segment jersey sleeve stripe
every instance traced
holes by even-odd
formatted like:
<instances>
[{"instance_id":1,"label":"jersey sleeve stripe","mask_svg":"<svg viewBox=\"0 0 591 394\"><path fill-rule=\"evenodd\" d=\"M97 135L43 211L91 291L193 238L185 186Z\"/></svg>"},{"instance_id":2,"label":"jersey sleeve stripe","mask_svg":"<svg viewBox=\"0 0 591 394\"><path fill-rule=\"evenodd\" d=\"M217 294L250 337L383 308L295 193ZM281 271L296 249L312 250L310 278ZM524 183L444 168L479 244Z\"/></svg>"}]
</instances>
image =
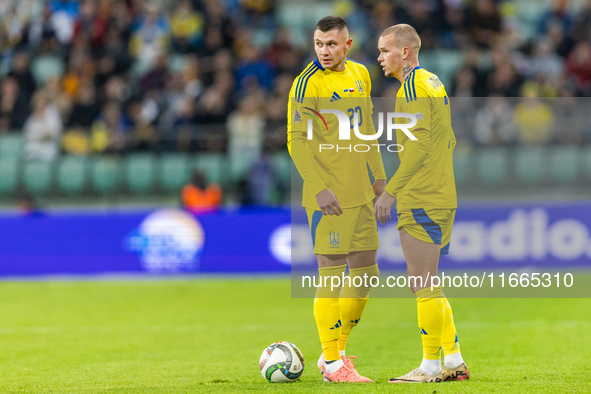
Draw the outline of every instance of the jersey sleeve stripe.
<instances>
[{"instance_id":1,"label":"jersey sleeve stripe","mask_svg":"<svg viewBox=\"0 0 591 394\"><path fill-rule=\"evenodd\" d=\"M302 83L305 76L314 66L312 63L298 78L298 81L296 87L295 94L296 92L296 99L298 96L298 94L301 84Z\"/></svg>"},{"instance_id":2,"label":"jersey sleeve stripe","mask_svg":"<svg viewBox=\"0 0 591 394\"><path fill-rule=\"evenodd\" d=\"M417 100L417 98L415 86L415 71L413 71L412 74L412 83L413 99L416 100Z\"/></svg>"},{"instance_id":3,"label":"jersey sleeve stripe","mask_svg":"<svg viewBox=\"0 0 591 394\"><path fill-rule=\"evenodd\" d=\"M316 68L314 64L312 64L301 77L299 86L296 93L296 101L300 103L300 98L302 94L303 87L306 80L306 77L312 73L315 69Z\"/></svg>"},{"instance_id":4,"label":"jersey sleeve stripe","mask_svg":"<svg viewBox=\"0 0 591 394\"><path fill-rule=\"evenodd\" d=\"M300 96L300 102L303 103L305 94L305 92L309 78L318 70L317 66L315 69L308 74L302 88Z\"/></svg>"},{"instance_id":5,"label":"jersey sleeve stripe","mask_svg":"<svg viewBox=\"0 0 591 394\"><path fill-rule=\"evenodd\" d=\"M407 103L409 102L409 96L407 88L407 82L408 80L404 82L404 86L405 96Z\"/></svg>"}]
</instances>

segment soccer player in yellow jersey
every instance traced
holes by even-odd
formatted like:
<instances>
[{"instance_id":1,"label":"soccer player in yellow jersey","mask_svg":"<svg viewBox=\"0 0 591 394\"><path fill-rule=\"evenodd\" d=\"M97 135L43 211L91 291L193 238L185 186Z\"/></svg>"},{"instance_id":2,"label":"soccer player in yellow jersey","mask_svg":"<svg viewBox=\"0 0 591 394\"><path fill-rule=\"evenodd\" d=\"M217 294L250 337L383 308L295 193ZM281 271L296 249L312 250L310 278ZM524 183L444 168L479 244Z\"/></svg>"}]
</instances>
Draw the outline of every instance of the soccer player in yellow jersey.
<instances>
[{"instance_id":1,"label":"soccer player in yellow jersey","mask_svg":"<svg viewBox=\"0 0 591 394\"><path fill-rule=\"evenodd\" d=\"M360 143L371 144L377 140L362 140L354 133L345 141L339 140L342 119L333 112L327 114L324 110L340 111L347 122L345 131L351 131L356 120L358 132L367 136L376 135L371 118L372 109L370 99L371 83L368 71L364 66L345 57L352 44L345 21L337 16L320 19L314 31L314 45L317 56L294 81L290 94L288 113L288 146L295 165L304 181L303 204L307 213L321 280L328 277L342 277L348 262L350 278L379 276L375 251L379 248L377 224L373 216L373 201L386 185L386 178L379 150L375 148L368 151L356 148ZM363 286L356 287L353 280L333 288L329 279L327 287L318 287L314 303L314 314L323 351L317 364L327 382L373 382L357 373L351 359L345 357L345 347L352 328L358 324L366 304L371 286L365 281ZM368 164L376 181L372 187L367 168ZM313 136L309 139L307 132L308 123L313 125Z\"/></svg>"},{"instance_id":2,"label":"soccer player in yellow jersey","mask_svg":"<svg viewBox=\"0 0 591 394\"><path fill-rule=\"evenodd\" d=\"M396 77L402 84L396 98L396 112L413 113L417 119L416 125L408 130L418 139L413 141L404 133L397 130L397 143L404 147L399 154L401 164L374 206L375 219L383 224L391 219L390 210L397 199L398 228L404 254L406 259L408 276L422 277L422 282L414 282L412 289L417 297L419 326L423 347L423 359L420 366L407 374L389 381L393 383L422 382L439 382L449 380L466 380L470 375L461 356L451 308L440 287L432 287L429 278L437 275L440 254L448 254L451 231L457 205L452 155L456 142L451 125L450 103L445 88L437 76L420 67L418 57L421 41L415 29L409 25L399 24L386 29L380 36L378 46L380 53L378 59L386 77ZM440 358L441 350L445 356L443 369Z\"/></svg>"}]
</instances>

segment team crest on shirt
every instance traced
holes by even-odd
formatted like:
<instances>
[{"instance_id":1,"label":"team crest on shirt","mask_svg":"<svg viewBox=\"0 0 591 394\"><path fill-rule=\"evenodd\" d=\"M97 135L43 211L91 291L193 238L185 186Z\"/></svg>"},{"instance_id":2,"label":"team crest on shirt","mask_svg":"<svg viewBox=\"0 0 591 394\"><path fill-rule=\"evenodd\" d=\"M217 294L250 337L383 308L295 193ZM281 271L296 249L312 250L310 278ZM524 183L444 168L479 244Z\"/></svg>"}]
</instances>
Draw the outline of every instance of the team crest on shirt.
<instances>
[{"instance_id":1,"label":"team crest on shirt","mask_svg":"<svg viewBox=\"0 0 591 394\"><path fill-rule=\"evenodd\" d=\"M294 123L300 123L302 121L301 116L301 115L298 110L295 110Z\"/></svg>"},{"instance_id":2,"label":"team crest on shirt","mask_svg":"<svg viewBox=\"0 0 591 394\"><path fill-rule=\"evenodd\" d=\"M329 233L330 244L334 246L339 245L339 233L333 232L331 233Z\"/></svg>"},{"instance_id":3,"label":"team crest on shirt","mask_svg":"<svg viewBox=\"0 0 591 394\"><path fill-rule=\"evenodd\" d=\"M363 85L361 81L362 80L356 80L355 83L358 89L359 93L363 93L364 91Z\"/></svg>"},{"instance_id":4,"label":"team crest on shirt","mask_svg":"<svg viewBox=\"0 0 591 394\"><path fill-rule=\"evenodd\" d=\"M427 81L434 87L432 88L436 89L442 86L442 84L438 77L434 75Z\"/></svg>"}]
</instances>

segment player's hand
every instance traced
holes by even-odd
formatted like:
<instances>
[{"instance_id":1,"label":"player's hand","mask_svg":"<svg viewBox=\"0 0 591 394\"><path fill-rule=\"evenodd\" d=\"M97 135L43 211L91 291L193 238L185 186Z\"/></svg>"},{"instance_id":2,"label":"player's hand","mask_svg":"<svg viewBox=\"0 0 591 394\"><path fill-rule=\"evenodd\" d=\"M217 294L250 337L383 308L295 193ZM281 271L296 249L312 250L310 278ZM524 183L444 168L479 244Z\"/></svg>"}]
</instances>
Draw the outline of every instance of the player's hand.
<instances>
[{"instance_id":1,"label":"player's hand","mask_svg":"<svg viewBox=\"0 0 591 394\"><path fill-rule=\"evenodd\" d=\"M391 220L391 210L393 206L395 201L395 197L391 196L388 192L384 191L378 199L374 207L374 214L375 220L381 222L379 223L384 224Z\"/></svg>"},{"instance_id":2,"label":"player's hand","mask_svg":"<svg viewBox=\"0 0 591 394\"><path fill-rule=\"evenodd\" d=\"M381 196L386 186L386 180L376 180L372 185L374 193L377 197ZM373 202L375 203L376 199L375 197Z\"/></svg>"},{"instance_id":3,"label":"player's hand","mask_svg":"<svg viewBox=\"0 0 591 394\"><path fill-rule=\"evenodd\" d=\"M323 215L334 215L339 216L343 213L342 209L338 200L332 191L327 188L320 192L316 197L317 202Z\"/></svg>"}]
</instances>

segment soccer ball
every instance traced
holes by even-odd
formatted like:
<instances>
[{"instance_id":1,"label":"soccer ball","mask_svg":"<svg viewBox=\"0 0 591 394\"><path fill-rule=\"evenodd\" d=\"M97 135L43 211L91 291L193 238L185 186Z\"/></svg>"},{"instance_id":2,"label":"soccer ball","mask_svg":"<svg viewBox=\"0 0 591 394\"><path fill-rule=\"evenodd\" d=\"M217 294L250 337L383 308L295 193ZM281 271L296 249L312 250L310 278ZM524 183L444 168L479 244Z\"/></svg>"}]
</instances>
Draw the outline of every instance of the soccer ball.
<instances>
[{"instance_id":1,"label":"soccer ball","mask_svg":"<svg viewBox=\"0 0 591 394\"><path fill-rule=\"evenodd\" d=\"M288 382L292 382L298 379L304 371L304 359L299 349L294 344L284 341L280 341L272 344L264 350L260 358L259 365L262 376L270 383Z\"/></svg>"}]
</instances>

